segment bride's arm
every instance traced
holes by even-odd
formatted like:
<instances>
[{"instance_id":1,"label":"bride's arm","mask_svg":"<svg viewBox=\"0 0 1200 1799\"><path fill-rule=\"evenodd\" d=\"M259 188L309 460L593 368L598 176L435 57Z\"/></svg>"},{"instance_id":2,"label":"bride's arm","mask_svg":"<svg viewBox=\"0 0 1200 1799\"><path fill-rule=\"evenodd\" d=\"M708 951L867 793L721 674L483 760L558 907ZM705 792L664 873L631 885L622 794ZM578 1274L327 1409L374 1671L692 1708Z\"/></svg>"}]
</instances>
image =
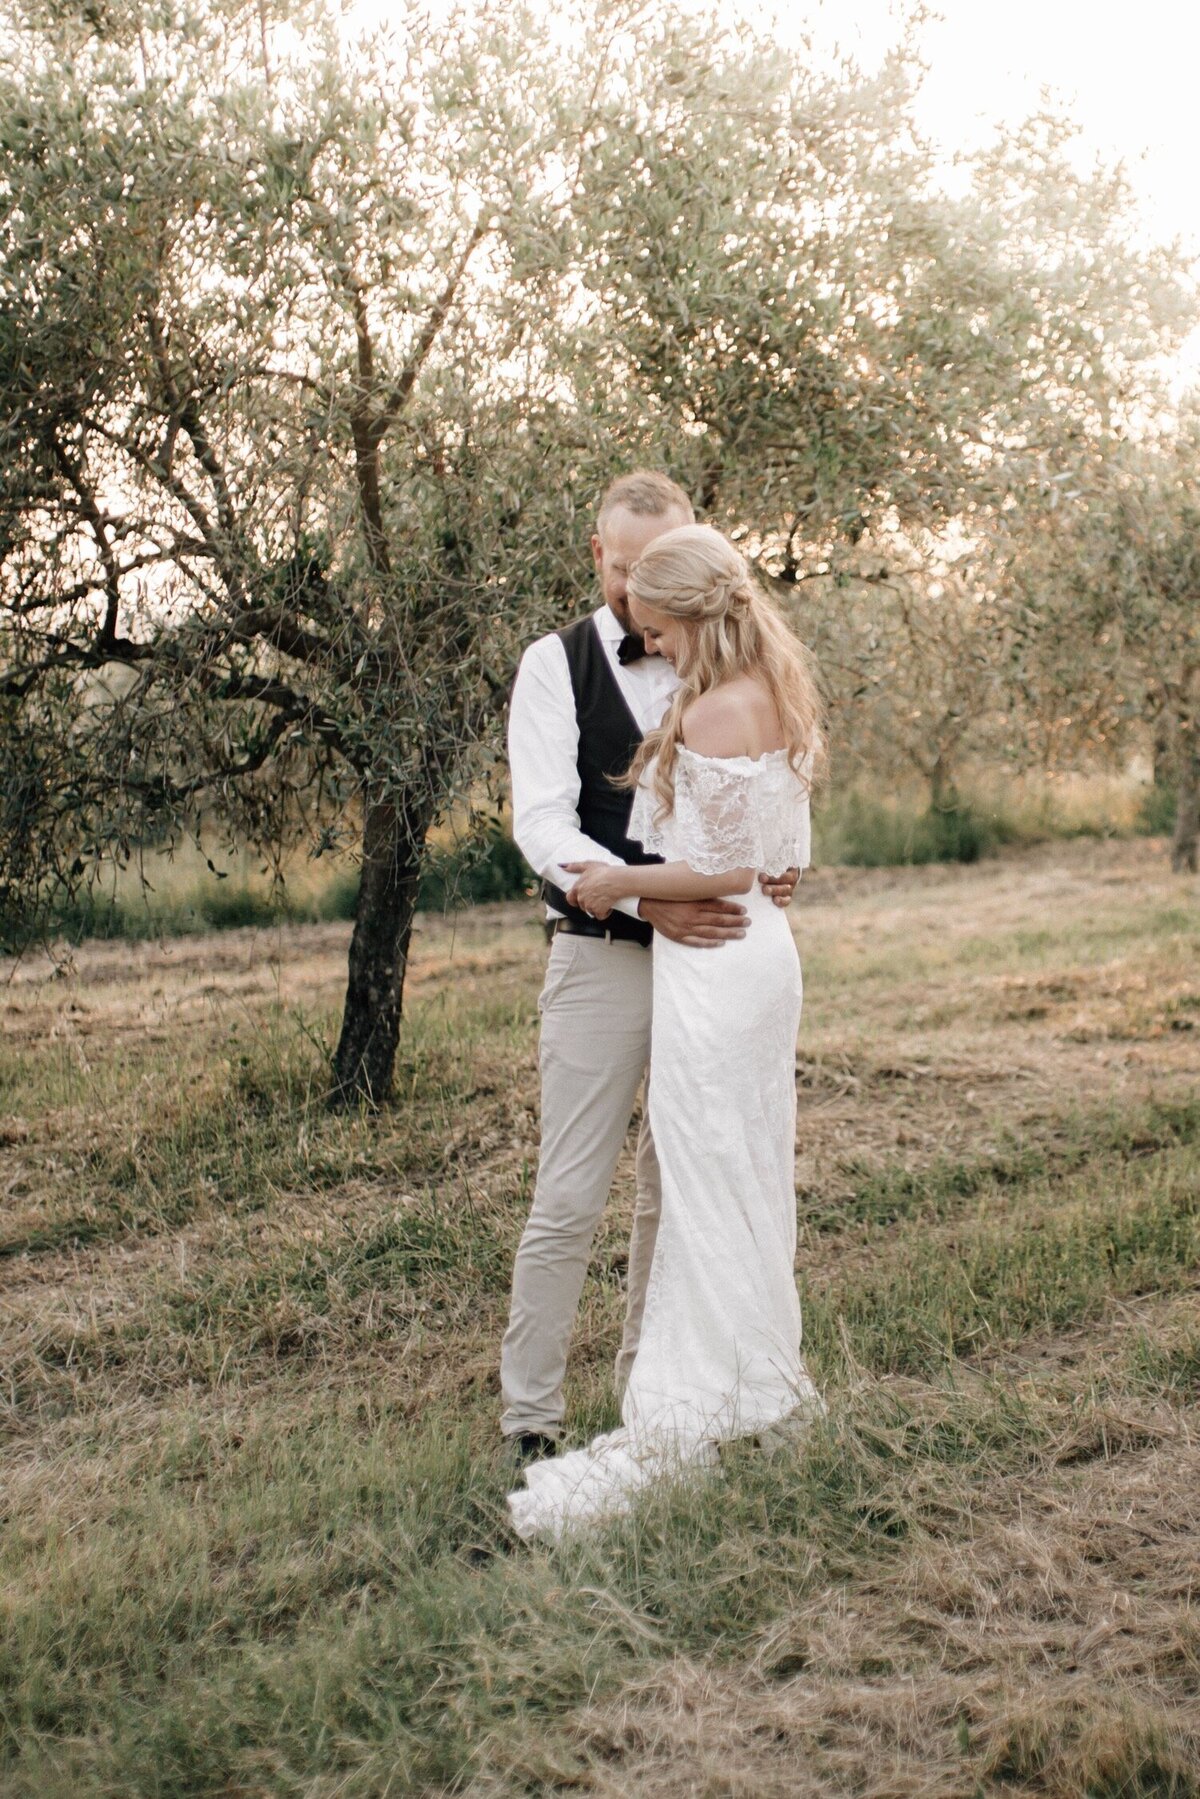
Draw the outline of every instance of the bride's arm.
<instances>
[{"instance_id":1,"label":"bride's arm","mask_svg":"<svg viewBox=\"0 0 1200 1799\"><path fill-rule=\"evenodd\" d=\"M589 862L563 865L568 872L579 873L580 877L567 895L569 902L600 918L605 917L618 900L625 898L668 900L690 900L729 896L748 892L754 884L754 869L741 868L714 875L698 874L688 863L680 861L666 864L615 866Z\"/></svg>"},{"instance_id":2,"label":"bride's arm","mask_svg":"<svg viewBox=\"0 0 1200 1799\"><path fill-rule=\"evenodd\" d=\"M586 863L562 865L569 871L582 875L567 898L599 918L605 916L619 899L693 900L747 893L754 885L755 869L741 866L718 874L699 874L684 860L671 863L641 866ZM683 715L682 734L685 746L702 756L733 757L749 753L753 746L747 734L750 721L744 701L717 688L693 700Z\"/></svg>"}]
</instances>

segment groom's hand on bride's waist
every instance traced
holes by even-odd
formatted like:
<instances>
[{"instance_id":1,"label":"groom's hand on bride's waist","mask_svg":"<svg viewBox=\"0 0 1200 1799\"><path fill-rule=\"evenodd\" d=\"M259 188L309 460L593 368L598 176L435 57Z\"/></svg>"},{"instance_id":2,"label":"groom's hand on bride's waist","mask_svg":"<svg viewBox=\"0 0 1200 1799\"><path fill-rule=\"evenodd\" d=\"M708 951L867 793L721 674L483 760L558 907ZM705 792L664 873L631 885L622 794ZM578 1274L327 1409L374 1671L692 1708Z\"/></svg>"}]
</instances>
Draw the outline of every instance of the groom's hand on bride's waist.
<instances>
[{"instance_id":1,"label":"groom's hand on bride's waist","mask_svg":"<svg viewBox=\"0 0 1200 1799\"><path fill-rule=\"evenodd\" d=\"M672 901L641 899L638 908L639 915L653 926L656 932L676 942L694 947L719 947L728 941L744 937L748 926L745 908L735 901L723 899L709 899L690 901Z\"/></svg>"},{"instance_id":2,"label":"groom's hand on bride's waist","mask_svg":"<svg viewBox=\"0 0 1200 1799\"><path fill-rule=\"evenodd\" d=\"M776 876L760 874L758 878L763 891L772 899L775 905L785 909L790 904L800 875L799 868L793 867Z\"/></svg>"}]
</instances>

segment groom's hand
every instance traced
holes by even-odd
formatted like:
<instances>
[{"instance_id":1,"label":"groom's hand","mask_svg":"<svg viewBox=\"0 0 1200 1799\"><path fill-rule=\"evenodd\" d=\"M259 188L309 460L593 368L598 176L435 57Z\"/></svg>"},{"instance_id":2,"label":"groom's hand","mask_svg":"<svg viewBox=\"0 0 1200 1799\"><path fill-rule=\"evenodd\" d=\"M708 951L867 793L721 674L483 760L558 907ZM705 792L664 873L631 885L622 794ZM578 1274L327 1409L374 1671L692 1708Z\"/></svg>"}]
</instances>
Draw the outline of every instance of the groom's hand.
<instances>
[{"instance_id":1,"label":"groom's hand","mask_svg":"<svg viewBox=\"0 0 1200 1799\"><path fill-rule=\"evenodd\" d=\"M800 874L799 868L791 867L778 877L762 874L758 877L760 886L777 907L785 908L790 905Z\"/></svg>"},{"instance_id":2,"label":"groom's hand","mask_svg":"<svg viewBox=\"0 0 1200 1799\"><path fill-rule=\"evenodd\" d=\"M673 901L642 899L638 907L639 916L651 924L656 932L676 942L693 947L719 947L728 941L745 937L747 926L746 909L735 901L714 898L694 901Z\"/></svg>"}]
</instances>

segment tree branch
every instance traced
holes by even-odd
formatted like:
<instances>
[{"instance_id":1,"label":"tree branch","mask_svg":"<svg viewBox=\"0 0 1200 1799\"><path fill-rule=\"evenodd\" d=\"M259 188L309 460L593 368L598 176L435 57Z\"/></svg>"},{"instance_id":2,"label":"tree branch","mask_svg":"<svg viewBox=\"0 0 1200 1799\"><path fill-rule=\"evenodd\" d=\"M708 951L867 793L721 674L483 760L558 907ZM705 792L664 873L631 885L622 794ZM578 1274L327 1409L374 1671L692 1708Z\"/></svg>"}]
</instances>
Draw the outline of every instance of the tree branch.
<instances>
[{"instance_id":1,"label":"tree branch","mask_svg":"<svg viewBox=\"0 0 1200 1799\"><path fill-rule=\"evenodd\" d=\"M310 666L329 663L335 648L329 641L306 629L281 606L268 608L254 607L235 615L225 636L247 645L261 638L286 656Z\"/></svg>"},{"instance_id":2,"label":"tree branch","mask_svg":"<svg viewBox=\"0 0 1200 1799\"><path fill-rule=\"evenodd\" d=\"M98 645L102 647L115 642L120 600L119 573L115 555L108 535L107 522L92 491L55 434L52 438L52 448L56 460L77 494L97 547L104 573L102 588L105 595L105 613L98 636Z\"/></svg>"},{"instance_id":3,"label":"tree branch","mask_svg":"<svg viewBox=\"0 0 1200 1799\"><path fill-rule=\"evenodd\" d=\"M409 358L384 406L377 422L380 436L395 423L406 406L418 378L436 342L475 251L492 226L481 217L475 224L455 267L434 304Z\"/></svg>"},{"instance_id":4,"label":"tree branch","mask_svg":"<svg viewBox=\"0 0 1200 1799\"><path fill-rule=\"evenodd\" d=\"M357 371L355 397L351 412L351 429L355 458L355 474L369 559L376 572L385 576L390 573L390 557L382 513L379 448L385 429L373 409L374 354L365 299L356 281L350 281L350 291L355 324Z\"/></svg>"},{"instance_id":5,"label":"tree branch","mask_svg":"<svg viewBox=\"0 0 1200 1799\"><path fill-rule=\"evenodd\" d=\"M40 611L68 607L98 591L104 591L106 583L93 577L83 579L60 591L0 603L0 609L11 617L29 617ZM171 565L192 555L210 558L211 552L206 545L193 540L182 539L169 548L144 553L118 565L116 571L118 580L144 569Z\"/></svg>"},{"instance_id":6,"label":"tree branch","mask_svg":"<svg viewBox=\"0 0 1200 1799\"><path fill-rule=\"evenodd\" d=\"M240 537L237 516L222 463L207 432L194 391L180 392L171 371L162 324L152 308L144 314L153 358L172 410L188 434L197 458L208 477L214 492L220 529L228 545L238 544ZM244 601L245 591L235 557L222 557L223 575L232 593ZM218 555L222 545L206 519L203 534Z\"/></svg>"}]
</instances>

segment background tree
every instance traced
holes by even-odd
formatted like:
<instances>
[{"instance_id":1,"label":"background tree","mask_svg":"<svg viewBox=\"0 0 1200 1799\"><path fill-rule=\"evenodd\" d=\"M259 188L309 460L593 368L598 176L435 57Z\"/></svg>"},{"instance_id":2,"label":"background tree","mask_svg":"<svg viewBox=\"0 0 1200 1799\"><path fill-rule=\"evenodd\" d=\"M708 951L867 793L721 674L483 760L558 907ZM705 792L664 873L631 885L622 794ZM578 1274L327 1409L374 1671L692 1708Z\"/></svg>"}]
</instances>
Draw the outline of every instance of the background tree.
<instances>
[{"instance_id":1,"label":"background tree","mask_svg":"<svg viewBox=\"0 0 1200 1799\"><path fill-rule=\"evenodd\" d=\"M1172 861L1174 869L1196 871L1200 825L1200 406L1193 394L1185 398L1178 415L1138 442L1114 443L1096 457L1076 488L1048 483L1041 513L1031 508L1009 546L1008 576L1018 597L1022 632L1021 673L1036 694L1035 714L1058 740L1056 748L1108 759L1135 746L1154 752L1156 778L1165 777L1176 793Z\"/></svg>"},{"instance_id":2,"label":"background tree","mask_svg":"<svg viewBox=\"0 0 1200 1799\"><path fill-rule=\"evenodd\" d=\"M387 37L349 52L323 0L166 0L155 12L27 1L0 88L0 731L0 899L11 921L144 840L215 828L267 851L357 841L363 867L333 1091L341 1098L388 1093L421 856L429 825L498 768L502 707L519 648L586 595L582 546L603 481L630 462L665 462L799 603L799 626L861 667L836 728L866 743L865 706L880 703L879 642L944 662L945 585L896 570L943 557L947 532L970 543L1013 502L1030 470L1119 429L1179 319L1171 259L1133 254L1121 184L1074 178L1058 127L1042 121L967 169L967 192L952 200L910 119L918 66L910 41L868 77L681 14L581 10L566 40L542 18L484 5L435 29L414 10ZM941 766L966 743L954 709L983 704L943 686ZM977 647L987 635L955 586L955 618ZM856 607L803 605L821 583ZM872 581L888 608L887 631L863 601Z\"/></svg>"},{"instance_id":3,"label":"background tree","mask_svg":"<svg viewBox=\"0 0 1200 1799\"><path fill-rule=\"evenodd\" d=\"M922 71L910 36L871 75L778 55L775 47L675 21L663 29L658 55L640 57L583 159L578 205L590 227L578 253L598 329L577 374L580 407L625 408L631 432L672 444L671 457L709 517L742 539L781 593L793 592L796 624L817 653L846 767L891 772L899 755L927 780L934 805L944 805L962 759L987 753L1027 759L1022 647L1028 620L1012 586L995 580L994 543L1015 516L1042 515L1047 469L1062 493L1156 401L1160 361L1192 323L1195 307L1176 250L1145 247L1129 187L1117 170L1078 174L1068 122L1042 115L962 164L951 196L942 164L914 127L912 102Z\"/></svg>"},{"instance_id":4,"label":"background tree","mask_svg":"<svg viewBox=\"0 0 1200 1799\"><path fill-rule=\"evenodd\" d=\"M923 786L932 812L954 811L960 805L960 780L966 761L995 764L1009 757L1012 705L1007 677L1008 609L995 592L974 585L959 567L932 548L903 566L894 540L859 575L844 565L835 576L804 586L804 628L817 655L827 699L837 719L837 755L842 780L894 790L906 772Z\"/></svg>"},{"instance_id":5,"label":"background tree","mask_svg":"<svg viewBox=\"0 0 1200 1799\"><path fill-rule=\"evenodd\" d=\"M155 29L107 14L99 29L75 26L65 62L31 29L17 46L0 101L0 156L7 193L0 323L3 459L0 524L3 559L4 892L10 914L142 840L210 825L275 854L301 834L327 843L360 832L362 875L334 1084L342 1095L387 1092L420 859L428 825L495 752L495 726L519 643L567 599L568 548L578 535L554 393L555 310L561 297L551 208L562 148L580 128L569 80L545 81L544 47L530 21L479 13L434 32L414 15L400 39L348 56L325 7L289 7L285 35L260 5L164 9Z\"/></svg>"}]
</instances>

